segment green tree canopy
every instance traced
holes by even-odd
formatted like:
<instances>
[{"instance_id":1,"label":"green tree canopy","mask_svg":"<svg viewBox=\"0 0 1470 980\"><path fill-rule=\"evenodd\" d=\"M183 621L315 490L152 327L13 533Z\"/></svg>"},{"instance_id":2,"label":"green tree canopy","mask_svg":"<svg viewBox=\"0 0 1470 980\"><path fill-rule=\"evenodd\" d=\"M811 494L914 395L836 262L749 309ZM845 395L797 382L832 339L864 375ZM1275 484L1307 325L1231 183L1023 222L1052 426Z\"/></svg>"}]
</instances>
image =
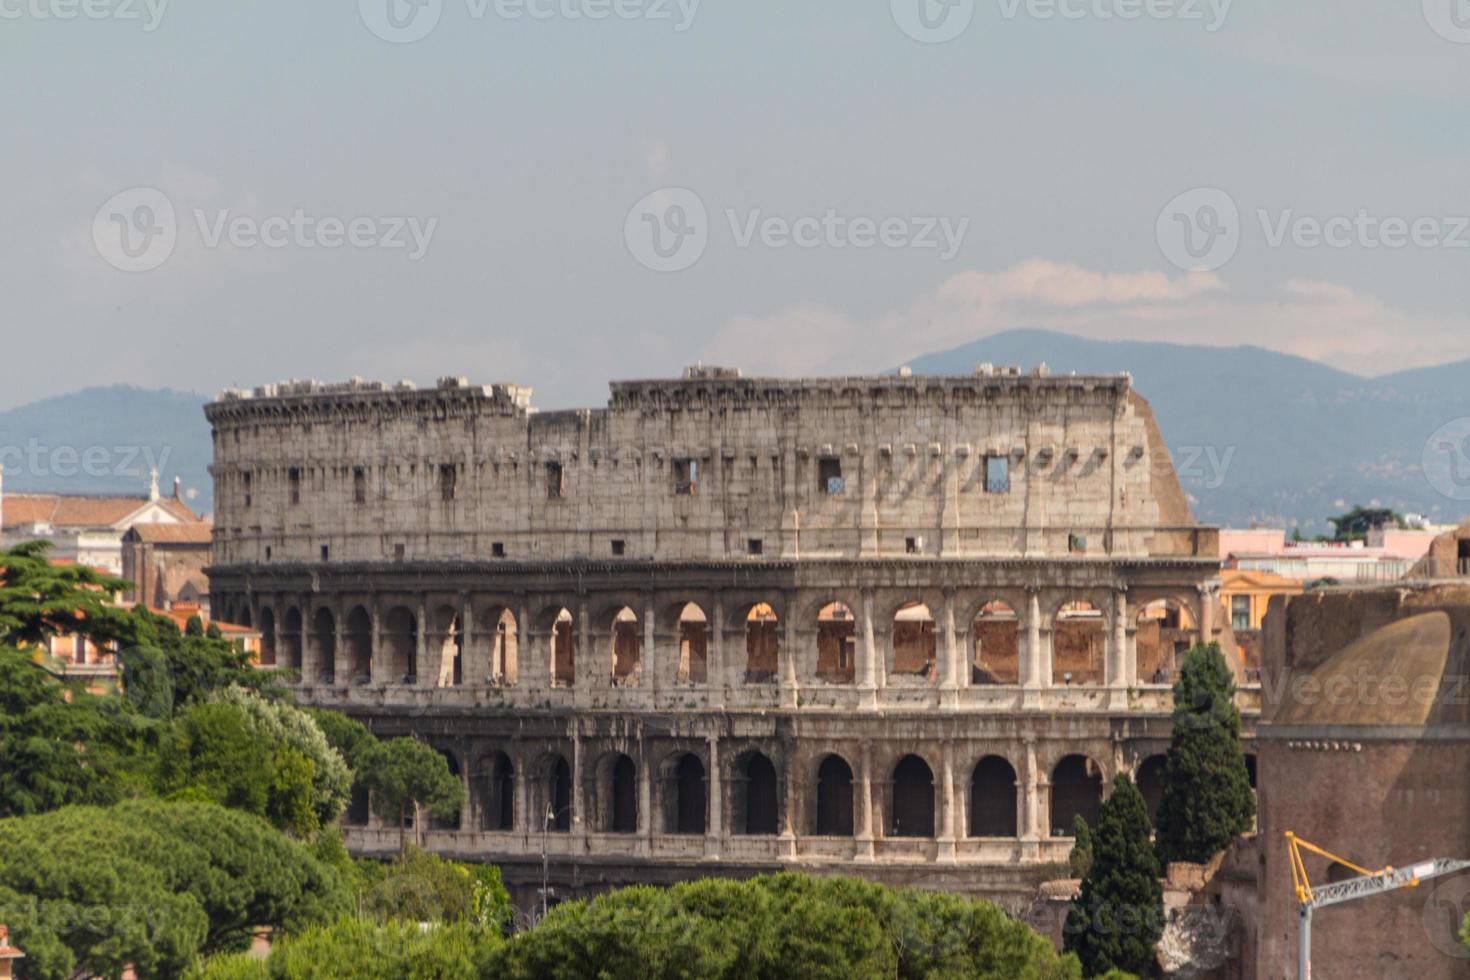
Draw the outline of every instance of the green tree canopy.
<instances>
[{"instance_id":1,"label":"green tree canopy","mask_svg":"<svg viewBox=\"0 0 1470 980\"><path fill-rule=\"evenodd\" d=\"M494 977L493 956L501 941L498 931L461 921L425 929L411 922L378 923L346 917L326 926L315 927L275 944L265 961L243 954L214 958L198 975L203 980L336 980L345 976L361 980L402 980L406 978L433 978L437 980L478 980L483 977Z\"/></svg>"},{"instance_id":2,"label":"green tree canopy","mask_svg":"<svg viewBox=\"0 0 1470 980\"><path fill-rule=\"evenodd\" d=\"M459 777L450 772L445 757L428 745L407 736L371 743L358 753L360 781L369 788L374 809L382 819L399 827L402 845L408 815L420 808L442 818L449 818L458 813L464 802L464 789Z\"/></svg>"},{"instance_id":3,"label":"green tree canopy","mask_svg":"<svg viewBox=\"0 0 1470 980\"><path fill-rule=\"evenodd\" d=\"M1207 862L1238 834L1250 831L1255 818L1255 799L1250 787L1240 735L1241 719L1234 702L1234 679L1216 643L1196 646L1185 655L1174 689L1173 725L1158 816L1157 853L1161 863L1176 861Z\"/></svg>"},{"instance_id":4,"label":"green tree canopy","mask_svg":"<svg viewBox=\"0 0 1470 980\"><path fill-rule=\"evenodd\" d=\"M80 634L101 645L115 640L128 641L132 638L133 620L129 613L111 604L115 596L130 585L124 580L113 578L81 565L53 565L45 555L52 545L46 541L29 541L0 552L0 645L36 646L56 634Z\"/></svg>"},{"instance_id":5,"label":"green tree canopy","mask_svg":"<svg viewBox=\"0 0 1470 980\"><path fill-rule=\"evenodd\" d=\"M202 953L237 948L256 928L291 930L345 916L352 904L350 888L337 871L254 816L206 804L131 801L112 807L71 807L38 816L0 820L0 911L28 958L22 962L26 978L63 978L75 975L118 976L131 963L140 977L178 977Z\"/></svg>"},{"instance_id":6,"label":"green tree canopy","mask_svg":"<svg viewBox=\"0 0 1470 980\"><path fill-rule=\"evenodd\" d=\"M1162 888L1159 865L1149 841L1150 829L1145 802L1129 776L1120 773L1114 780L1112 792L1100 809L1097 826L1092 836L1093 859L1078 896L1070 908L1064 928L1065 949L1076 953L1087 976L1094 976L1115 968L1138 974L1151 973L1155 960L1155 947L1163 928Z\"/></svg>"}]
</instances>

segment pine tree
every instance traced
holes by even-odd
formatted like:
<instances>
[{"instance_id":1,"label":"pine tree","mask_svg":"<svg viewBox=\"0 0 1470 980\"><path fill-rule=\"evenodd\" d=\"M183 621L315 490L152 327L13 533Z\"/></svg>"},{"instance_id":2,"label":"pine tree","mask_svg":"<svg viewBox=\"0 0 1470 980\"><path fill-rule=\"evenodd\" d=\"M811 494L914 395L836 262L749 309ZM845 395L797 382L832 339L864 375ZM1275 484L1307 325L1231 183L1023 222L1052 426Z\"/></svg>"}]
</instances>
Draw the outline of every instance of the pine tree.
<instances>
[{"instance_id":1,"label":"pine tree","mask_svg":"<svg viewBox=\"0 0 1470 980\"><path fill-rule=\"evenodd\" d=\"M1085 878L1091 866L1093 854L1091 830L1083 816L1078 813L1074 821L1073 838L1074 842L1068 860L1073 878Z\"/></svg>"},{"instance_id":2,"label":"pine tree","mask_svg":"<svg viewBox=\"0 0 1470 980\"><path fill-rule=\"evenodd\" d=\"M1085 976L1098 976L1114 968L1145 976L1153 971L1156 944L1163 929L1162 887L1159 865L1149 841L1150 827L1144 800L1129 776L1120 773L1114 780L1112 794L1100 809L1097 826L1092 834L1092 863L1065 921L1064 948L1079 955Z\"/></svg>"},{"instance_id":3,"label":"pine tree","mask_svg":"<svg viewBox=\"0 0 1470 980\"><path fill-rule=\"evenodd\" d=\"M1216 643L1195 646L1185 657L1174 690L1173 727L1158 818L1157 851L1161 865L1174 861L1206 862L1227 846L1235 835L1251 830L1255 815L1255 799L1250 787L1240 736L1242 722L1234 701L1234 679Z\"/></svg>"}]
</instances>

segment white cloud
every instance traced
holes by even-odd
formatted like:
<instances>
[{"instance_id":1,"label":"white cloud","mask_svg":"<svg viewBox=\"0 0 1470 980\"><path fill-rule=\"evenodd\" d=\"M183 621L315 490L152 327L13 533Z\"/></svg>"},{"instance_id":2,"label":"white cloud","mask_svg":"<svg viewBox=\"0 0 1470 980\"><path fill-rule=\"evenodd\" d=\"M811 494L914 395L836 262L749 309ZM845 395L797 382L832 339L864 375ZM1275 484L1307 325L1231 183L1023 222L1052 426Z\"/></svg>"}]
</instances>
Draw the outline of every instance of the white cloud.
<instances>
[{"instance_id":1,"label":"white cloud","mask_svg":"<svg viewBox=\"0 0 1470 980\"><path fill-rule=\"evenodd\" d=\"M1225 346L1252 344L1309 358L1355 373L1376 374L1470 357L1470 322L1389 308L1378 298L1335 283L1296 279L1281 283L1279 294L1255 301L1233 300L1223 279L1209 272L1171 276L1158 270L1106 274L1044 259L1031 259L997 272L970 270L955 274L907 308L864 321L822 305L802 304L767 314L733 317L702 353L707 360L741 366L751 373L823 373L871 371L1009 329L1044 328L1097 339L1155 341Z\"/></svg>"}]
</instances>

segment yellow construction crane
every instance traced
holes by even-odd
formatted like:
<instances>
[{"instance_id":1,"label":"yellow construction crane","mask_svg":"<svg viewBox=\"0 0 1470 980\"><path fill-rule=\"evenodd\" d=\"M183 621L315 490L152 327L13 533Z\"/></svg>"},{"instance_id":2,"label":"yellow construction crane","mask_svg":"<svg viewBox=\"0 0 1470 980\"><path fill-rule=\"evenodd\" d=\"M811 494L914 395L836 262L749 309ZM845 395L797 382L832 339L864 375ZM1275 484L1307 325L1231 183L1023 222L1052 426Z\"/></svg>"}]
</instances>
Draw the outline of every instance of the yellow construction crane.
<instances>
[{"instance_id":1,"label":"yellow construction crane","mask_svg":"<svg viewBox=\"0 0 1470 980\"><path fill-rule=\"evenodd\" d=\"M1470 868L1470 860L1430 859L1403 869L1389 867L1371 871L1300 838L1288 830L1286 837L1299 916L1299 980L1311 980L1311 929L1312 915L1315 909L1356 899L1416 886L1423 880ZM1358 873L1356 877L1313 888L1307 876L1301 854L1304 849Z\"/></svg>"}]
</instances>

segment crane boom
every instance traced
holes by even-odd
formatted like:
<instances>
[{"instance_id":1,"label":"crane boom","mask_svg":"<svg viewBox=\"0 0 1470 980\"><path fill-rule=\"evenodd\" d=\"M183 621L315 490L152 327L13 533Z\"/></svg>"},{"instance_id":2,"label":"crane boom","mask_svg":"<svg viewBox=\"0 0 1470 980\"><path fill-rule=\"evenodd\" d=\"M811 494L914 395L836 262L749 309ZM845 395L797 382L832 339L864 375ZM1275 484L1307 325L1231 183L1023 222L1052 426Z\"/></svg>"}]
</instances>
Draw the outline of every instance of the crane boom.
<instances>
[{"instance_id":1,"label":"crane boom","mask_svg":"<svg viewBox=\"0 0 1470 980\"><path fill-rule=\"evenodd\" d=\"M1311 925L1313 910L1357 899L1417 886L1421 881L1470 868L1470 860L1429 859L1401 869L1386 867L1376 871L1370 871L1304 840L1287 831L1286 836L1299 917L1299 980L1311 980ZM1357 872L1357 876L1346 880L1313 887L1307 877L1301 854L1301 850L1307 850Z\"/></svg>"}]
</instances>

